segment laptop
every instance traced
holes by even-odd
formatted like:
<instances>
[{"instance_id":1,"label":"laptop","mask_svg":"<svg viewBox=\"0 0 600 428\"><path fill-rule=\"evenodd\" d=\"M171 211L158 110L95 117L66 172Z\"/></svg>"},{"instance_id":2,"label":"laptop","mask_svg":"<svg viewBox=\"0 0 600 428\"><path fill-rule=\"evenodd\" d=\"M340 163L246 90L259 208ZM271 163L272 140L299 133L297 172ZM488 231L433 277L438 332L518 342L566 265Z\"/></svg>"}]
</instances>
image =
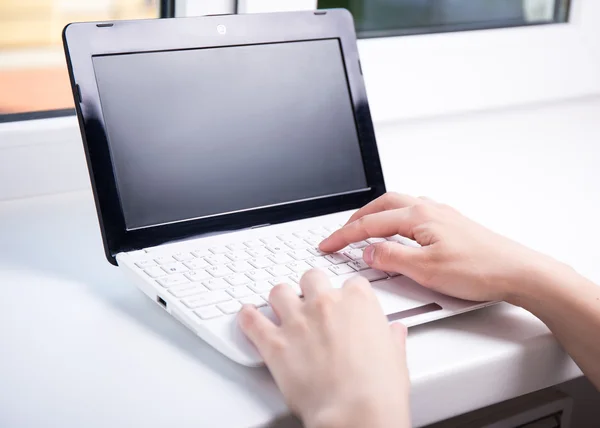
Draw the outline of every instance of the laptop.
<instances>
[{"instance_id":1,"label":"laptop","mask_svg":"<svg viewBox=\"0 0 600 428\"><path fill-rule=\"evenodd\" d=\"M65 28L63 37L73 93L107 260L120 268L131 281L161 308L226 356L243 365L258 366L263 360L237 326L236 314L244 304L253 304L277 322L267 302L270 289L278 283L288 283L300 295L299 278L310 268L320 268L328 274L335 288L354 275L364 275L372 284L388 318L413 326L488 305L454 299L437 294L398 274L370 269L362 260L362 249L372 241L355 243L336 254L324 254L316 248L322 239L345 223L353 212L386 192L362 73L352 16L342 9L301 12L72 24ZM398 236L384 238L406 245L415 245L412 241Z\"/></svg>"}]
</instances>

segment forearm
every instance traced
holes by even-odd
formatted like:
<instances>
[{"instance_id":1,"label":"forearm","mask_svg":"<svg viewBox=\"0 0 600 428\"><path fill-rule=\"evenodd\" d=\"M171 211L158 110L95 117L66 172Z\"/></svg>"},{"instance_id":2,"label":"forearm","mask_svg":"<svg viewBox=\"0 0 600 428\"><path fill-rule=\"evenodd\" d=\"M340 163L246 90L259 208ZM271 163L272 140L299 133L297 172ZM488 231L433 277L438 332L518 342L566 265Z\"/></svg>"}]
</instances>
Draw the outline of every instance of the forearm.
<instances>
[{"instance_id":1,"label":"forearm","mask_svg":"<svg viewBox=\"0 0 600 428\"><path fill-rule=\"evenodd\" d=\"M539 264L524 276L513 293L511 303L518 305L531 312L547 325L561 344L595 386L600 390L600 287L578 274L571 268L563 264L544 258Z\"/></svg>"}]
</instances>

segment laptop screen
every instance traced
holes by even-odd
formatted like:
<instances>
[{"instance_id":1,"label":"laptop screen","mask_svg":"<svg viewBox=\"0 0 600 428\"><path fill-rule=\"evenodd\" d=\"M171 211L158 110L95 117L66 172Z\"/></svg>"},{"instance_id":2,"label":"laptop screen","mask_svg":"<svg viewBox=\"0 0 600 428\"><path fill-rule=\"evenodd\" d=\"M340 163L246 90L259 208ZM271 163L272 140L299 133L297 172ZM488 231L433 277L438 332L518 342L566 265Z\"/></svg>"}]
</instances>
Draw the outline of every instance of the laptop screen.
<instances>
[{"instance_id":1,"label":"laptop screen","mask_svg":"<svg viewBox=\"0 0 600 428\"><path fill-rule=\"evenodd\" d=\"M93 62L107 133L117 187L127 230L153 226L360 191L368 187L341 49L337 39L156 52L93 56Z\"/></svg>"}]
</instances>

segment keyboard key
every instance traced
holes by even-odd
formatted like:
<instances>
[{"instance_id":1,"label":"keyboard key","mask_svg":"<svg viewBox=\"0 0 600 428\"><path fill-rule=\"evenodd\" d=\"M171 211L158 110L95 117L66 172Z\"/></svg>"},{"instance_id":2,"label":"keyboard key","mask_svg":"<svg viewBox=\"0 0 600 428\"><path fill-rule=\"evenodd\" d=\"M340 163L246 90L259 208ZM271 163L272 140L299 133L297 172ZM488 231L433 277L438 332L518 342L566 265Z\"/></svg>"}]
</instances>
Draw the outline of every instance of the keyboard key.
<instances>
[{"instance_id":1,"label":"keyboard key","mask_svg":"<svg viewBox=\"0 0 600 428\"><path fill-rule=\"evenodd\" d=\"M259 240L262 241L265 246L278 246L282 244L282 243L278 238L274 237L270 237L266 238L263 238Z\"/></svg>"},{"instance_id":2,"label":"keyboard key","mask_svg":"<svg viewBox=\"0 0 600 428\"><path fill-rule=\"evenodd\" d=\"M225 246L232 251L244 251L247 247L242 243L232 243Z\"/></svg>"},{"instance_id":3,"label":"keyboard key","mask_svg":"<svg viewBox=\"0 0 600 428\"><path fill-rule=\"evenodd\" d=\"M210 266L210 264L205 260L201 258L195 258L195 259L183 262L183 264L191 270L203 269Z\"/></svg>"},{"instance_id":4,"label":"keyboard key","mask_svg":"<svg viewBox=\"0 0 600 428\"><path fill-rule=\"evenodd\" d=\"M253 268L250 264L245 261L240 261L232 263L231 263L227 265L231 270L237 273L242 273L253 269Z\"/></svg>"},{"instance_id":5,"label":"keyboard key","mask_svg":"<svg viewBox=\"0 0 600 428\"><path fill-rule=\"evenodd\" d=\"M337 276L335 272L334 272L328 268L319 268L326 276L332 278L330 277L335 277Z\"/></svg>"},{"instance_id":6,"label":"keyboard key","mask_svg":"<svg viewBox=\"0 0 600 428\"><path fill-rule=\"evenodd\" d=\"M190 271L184 274L189 280L193 282L196 281L202 281L208 279L212 279L212 277L209 273L202 269L198 270Z\"/></svg>"},{"instance_id":7,"label":"keyboard key","mask_svg":"<svg viewBox=\"0 0 600 428\"><path fill-rule=\"evenodd\" d=\"M200 294L196 296L188 297L180 301L190 309L199 308L203 306L207 306L231 300L231 296L223 291L211 291L209 292Z\"/></svg>"},{"instance_id":8,"label":"keyboard key","mask_svg":"<svg viewBox=\"0 0 600 428\"><path fill-rule=\"evenodd\" d=\"M226 290L233 298L238 299L246 297L253 295L253 293L248 287L244 286L240 286L236 287L232 287Z\"/></svg>"},{"instance_id":9,"label":"keyboard key","mask_svg":"<svg viewBox=\"0 0 600 428\"><path fill-rule=\"evenodd\" d=\"M186 277L180 274L174 274L176 275L172 275L162 278L158 279L157 281L161 286L166 288L178 285L185 284L190 282Z\"/></svg>"},{"instance_id":10,"label":"keyboard key","mask_svg":"<svg viewBox=\"0 0 600 428\"><path fill-rule=\"evenodd\" d=\"M143 271L152 278L158 278L164 276L168 275L167 274L164 270L157 266L153 267L151 267Z\"/></svg>"},{"instance_id":11,"label":"keyboard key","mask_svg":"<svg viewBox=\"0 0 600 428\"><path fill-rule=\"evenodd\" d=\"M324 257L329 261L329 262L335 265L346 263L351 261L351 259L339 253L333 253L335 254L330 254Z\"/></svg>"},{"instance_id":12,"label":"keyboard key","mask_svg":"<svg viewBox=\"0 0 600 428\"><path fill-rule=\"evenodd\" d=\"M356 271L360 271L371 268L362 260L356 260L354 261L347 264L347 265L354 269Z\"/></svg>"},{"instance_id":13,"label":"keyboard key","mask_svg":"<svg viewBox=\"0 0 600 428\"><path fill-rule=\"evenodd\" d=\"M337 225L325 226L324 229L326 230L330 233L332 233L336 231L342 227L344 226L340 224L341 225Z\"/></svg>"},{"instance_id":14,"label":"keyboard key","mask_svg":"<svg viewBox=\"0 0 600 428\"><path fill-rule=\"evenodd\" d=\"M222 303L218 305L217 304L218 310L219 309L226 314L230 314L228 315L234 314L240 311L243 305L236 301L229 301L231 302Z\"/></svg>"},{"instance_id":15,"label":"keyboard key","mask_svg":"<svg viewBox=\"0 0 600 428\"><path fill-rule=\"evenodd\" d=\"M181 273L187 272L189 269L181 263L179 262L174 262L176 263L171 263L163 265L162 264L162 269L166 272L170 274Z\"/></svg>"},{"instance_id":16,"label":"keyboard key","mask_svg":"<svg viewBox=\"0 0 600 428\"><path fill-rule=\"evenodd\" d=\"M370 244L366 241L361 241L354 243L350 244L350 247L356 249L361 249L366 247Z\"/></svg>"},{"instance_id":17,"label":"keyboard key","mask_svg":"<svg viewBox=\"0 0 600 428\"><path fill-rule=\"evenodd\" d=\"M209 250L212 253L216 255L221 254L227 253L230 250L225 246L221 245L217 245L217 246L210 247Z\"/></svg>"},{"instance_id":18,"label":"keyboard key","mask_svg":"<svg viewBox=\"0 0 600 428\"><path fill-rule=\"evenodd\" d=\"M314 228L316 229L311 229L310 232L311 233L314 235L319 236L324 238L330 235L329 231L323 228Z\"/></svg>"},{"instance_id":19,"label":"keyboard key","mask_svg":"<svg viewBox=\"0 0 600 428\"><path fill-rule=\"evenodd\" d=\"M271 285L268 281L259 281L248 285L249 288L254 292L258 294L263 294L261 293L269 292L272 287L272 283Z\"/></svg>"},{"instance_id":20,"label":"keyboard key","mask_svg":"<svg viewBox=\"0 0 600 428\"><path fill-rule=\"evenodd\" d=\"M277 238L281 241L285 243L286 242L297 239L293 234L281 234L283 235L278 235Z\"/></svg>"},{"instance_id":21,"label":"keyboard key","mask_svg":"<svg viewBox=\"0 0 600 428\"><path fill-rule=\"evenodd\" d=\"M276 254L281 253L285 253L290 250L289 247L287 247L285 243L281 242L277 245L270 245L266 247L270 252Z\"/></svg>"},{"instance_id":22,"label":"keyboard key","mask_svg":"<svg viewBox=\"0 0 600 428\"><path fill-rule=\"evenodd\" d=\"M285 264L291 262L293 262L294 259L293 259L285 253L279 253L268 257L273 263L278 264Z\"/></svg>"},{"instance_id":23,"label":"keyboard key","mask_svg":"<svg viewBox=\"0 0 600 428\"><path fill-rule=\"evenodd\" d=\"M256 239L257 240L253 240L244 242L244 245L249 248L261 247L265 245L260 240Z\"/></svg>"},{"instance_id":24,"label":"keyboard key","mask_svg":"<svg viewBox=\"0 0 600 428\"><path fill-rule=\"evenodd\" d=\"M248 261L249 263L257 269L262 269L273 265L272 261L265 257L259 257L257 258L253 258Z\"/></svg>"},{"instance_id":25,"label":"keyboard key","mask_svg":"<svg viewBox=\"0 0 600 428\"><path fill-rule=\"evenodd\" d=\"M200 284L196 283L190 283L184 285L173 287L169 289L169 292L178 298L182 298L187 297L194 295L203 293L209 291L205 287Z\"/></svg>"},{"instance_id":26,"label":"keyboard key","mask_svg":"<svg viewBox=\"0 0 600 428\"><path fill-rule=\"evenodd\" d=\"M218 309L214 306L210 306L208 307L202 308L195 311L196 315L200 317L203 320L208 320L214 318L219 317L223 315L223 312Z\"/></svg>"},{"instance_id":27,"label":"keyboard key","mask_svg":"<svg viewBox=\"0 0 600 428\"><path fill-rule=\"evenodd\" d=\"M228 267L224 266L212 266L207 268L206 267L206 271L210 273L212 276L217 278L227 276L233 274L233 273Z\"/></svg>"},{"instance_id":28,"label":"keyboard key","mask_svg":"<svg viewBox=\"0 0 600 428\"><path fill-rule=\"evenodd\" d=\"M343 252L344 255L352 260L362 260L363 258L363 250L359 249L354 249L352 250L347 250Z\"/></svg>"},{"instance_id":29,"label":"keyboard key","mask_svg":"<svg viewBox=\"0 0 600 428\"><path fill-rule=\"evenodd\" d=\"M275 277L284 276L294 273L292 271L285 266L280 265L276 265L268 268L265 270L268 272Z\"/></svg>"},{"instance_id":30,"label":"keyboard key","mask_svg":"<svg viewBox=\"0 0 600 428\"><path fill-rule=\"evenodd\" d=\"M265 247L255 247L253 248L245 251L254 258L262 257L267 256L274 254Z\"/></svg>"},{"instance_id":31,"label":"keyboard key","mask_svg":"<svg viewBox=\"0 0 600 428\"><path fill-rule=\"evenodd\" d=\"M323 240L323 238L314 236L311 238L309 238L305 239L305 243L306 242L312 247L318 247L319 245Z\"/></svg>"},{"instance_id":32,"label":"keyboard key","mask_svg":"<svg viewBox=\"0 0 600 428\"><path fill-rule=\"evenodd\" d=\"M276 277L269 280L269 282L273 287L280 284L293 284L294 282L290 280L287 276L279 276L281 277Z\"/></svg>"},{"instance_id":33,"label":"keyboard key","mask_svg":"<svg viewBox=\"0 0 600 428\"><path fill-rule=\"evenodd\" d=\"M294 232L293 235L294 236L299 239L311 239L315 236L308 231L297 231L299 232Z\"/></svg>"},{"instance_id":34,"label":"keyboard key","mask_svg":"<svg viewBox=\"0 0 600 428\"><path fill-rule=\"evenodd\" d=\"M214 254L216 255L209 256L204 259L210 264L214 266L223 265L229 263L231 260L223 254Z\"/></svg>"},{"instance_id":35,"label":"keyboard key","mask_svg":"<svg viewBox=\"0 0 600 428\"><path fill-rule=\"evenodd\" d=\"M337 276L330 278L330 282L331 282L333 288L341 288L347 280L358 275L357 272L353 271L353 273L342 275ZM336 267L339 266L343 266L341 265L337 265Z\"/></svg>"},{"instance_id":36,"label":"keyboard key","mask_svg":"<svg viewBox=\"0 0 600 428\"><path fill-rule=\"evenodd\" d=\"M314 257L312 256L314 255L305 250L297 250L287 253L293 258L296 260L303 260Z\"/></svg>"},{"instance_id":37,"label":"keyboard key","mask_svg":"<svg viewBox=\"0 0 600 428\"><path fill-rule=\"evenodd\" d=\"M303 261L299 261L291 263L290 263L286 265L290 270L296 273L300 273L301 274L311 269L310 265Z\"/></svg>"},{"instance_id":38,"label":"keyboard key","mask_svg":"<svg viewBox=\"0 0 600 428\"><path fill-rule=\"evenodd\" d=\"M191 253L187 252L177 252L179 253L175 253L173 256L176 260L181 262L191 260L195 258Z\"/></svg>"},{"instance_id":39,"label":"keyboard key","mask_svg":"<svg viewBox=\"0 0 600 428\"><path fill-rule=\"evenodd\" d=\"M259 281L271 279L273 277L267 271L260 269L256 270L253 270L246 272L246 275L250 277L253 281Z\"/></svg>"},{"instance_id":40,"label":"keyboard key","mask_svg":"<svg viewBox=\"0 0 600 428\"><path fill-rule=\"evenodd\" d=\"M289 275L288 278L291 281L299 284L301 278L303 274L302 274L294 273L296 274Z\"/></svg>"},{"instance_id":41,"label":"keyboard key","mask_svg":"<svg viewBox=\"0 0 600 428\"><path fill-rule=\"evenodd\" d=\"M207 280L206 280L201 283L208 289L211 290L221 290L226 289L230 287L230 284L223 279L221 278L215 278Z\"/></svg>"},{"instance_id":42,"label":"keyboard key","mask_svg":"<svg viewBox=\"0 0 600 428\"><path fill-rule=\"evenodd\" d=\"M196 257L200 258L212 255L212 253L207 249L198 249L191 252Z\"/></svg>"},{"instance_id":43,"label":"keyboard key","mask_svg":"<svg viewBox=\"0 0 600 428\"><path fill-rule=\"evenodd\" d=\"M145 269L156 266L156 262L155 262L152 260L142 260L135 263L138 268Z\"/></svg>"},{"instance_id":44,"label":"keyboard key","mask_svg":"<svg viewBox=\"0 0 600 428\"><path fill-rule=\"evenodd\" d=\"M329 254L322 251L318 248L316 247L312 247L308 249L309 252L315 256L321 256Z\"/></svg>"},{"instance_id":45,"label":"keyboard key","mask_svg":"<svg viewBox=\"0 0 600 428\"><path fill-rule=\"evenodd\" d=\"M238 251L229 252L225 254L227 258L228 258L232 261L242 261L250 259L252 256L245 251L240 250Z\"/></svg>"},{"instance_id":46,"label":"keyboard key","mask_svg":"<svg viewBox=\"0 0 600 428\"><path fill-rule=\"evenodd\" d=\"M329 270L337 275L342 275L352 273L356 272L355 271L354 269L346 264L338 264L340 265L336 265L329 267Z\"/></svg>"},{"instance_id":47,"label":"keyboard key","mask_svg":"<svg viewBox=\"0 0 600 428\"><path fill-rule=\"evenodd\" d=\"M154 259L157 264L162 265L171 263L175 262L175 258L174 260L173 257L169 256L159 256Z\"/></svg>"},{"instance_id":48,"label":"keyboard key","mask_svg":"<svg viewBox=\"0 0 600 428\"><path fill-rule=\"evenodd\" d=\"M366 241L370 244L374 244L384 242L388 241L384 238L368 238Z\"/></svg>"},{"instance_id":49,"label":"keyboard key","mask_svg":"<svg viewBox=\"0 0 600 428\"><path fill-rule=\"evenodd\" d=\"M387 279L388 275L384 272L379 270L373 269L367 269L359 272L359 275L364 277L371 282L383 279Z\"/></svg>"},{"instance_id":50,"label":"keyboard key","mask_svg":"<svg viewBox=\"0 0 600 428\"><path fill-rule=\"evenodd\" d=\"M295 240L290 240L285 242L286 245L292 249L296 250L301 249L305 249L312 245L309 245L306 241L298 239L293 239Z\"/></svg>"},{"instance_id":51,"label":"keyboard key","mask_svg":"<svg viewBox=\"0 0 600 428\"><path fill-rule=\"evenodd\" d=\"M248 305L253 305L257 307L262 307L267 305L267 303L264 299L259 296L255 295L247 297L246 297L239 300L239 302L243 305L250 304Z\"/></svg>"},{"instance_id":52,"label":"keyboard key","mask_svg":"<svg viewBox=\"0 0 600 428\"><path fill-rule=\"evenodd\" d=\"M315 258L307 259L306 262L307 263L314 268L320 268L327 267L331 266L331 263L324 257L313 257Z\"/></svg>"},{"instance_id":53,"label":"keyboard key","mask_svg":"<svg viewBox=\"0 0 600 428\"><path fill-rule=\"evenodd\" d=\"M230 275L224 278L227 282L233 286L237 286L246 284L250 282L251 282L250 278L243 274L233 274L235 275Z\"/></svg>"}]
</instances>

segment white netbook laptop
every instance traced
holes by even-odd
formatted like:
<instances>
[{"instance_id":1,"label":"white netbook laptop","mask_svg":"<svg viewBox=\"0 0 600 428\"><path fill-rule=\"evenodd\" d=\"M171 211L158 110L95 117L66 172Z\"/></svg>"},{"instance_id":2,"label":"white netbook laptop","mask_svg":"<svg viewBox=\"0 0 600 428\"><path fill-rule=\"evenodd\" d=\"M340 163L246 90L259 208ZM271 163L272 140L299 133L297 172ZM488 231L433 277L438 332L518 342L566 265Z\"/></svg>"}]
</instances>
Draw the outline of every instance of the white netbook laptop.
<instances>
[{"instance_id":1,"label":"white netbook laptop","mask_svg":"<svg viewBox=\"0 0 600 428\"><path fill-rule=\"evenodd\" d=\"M237 327L236 314L244 303L254 304L274 318L268 304L269 291L276 283L287 282L300 294L298 283L302 273L314 267L325 270L336 287L353 275L362 275L371 281L389 320L400 320L410 327L488 305L449 298L425 289L404 276L370 269L362 260L362 250L368 242L355 243L337 254L322 254L317 248L320 241L346 221L353 211L386 192L359 59L352 17L345 9L310 12L219 16L178 19L70 24L64 31L64 46L107 258L122 269L131 281L162 308L226 356L244 365L261 365L261 357ZM412 242L398 236L388 238L408 245Z\"/></svg>"}]
</instances>

